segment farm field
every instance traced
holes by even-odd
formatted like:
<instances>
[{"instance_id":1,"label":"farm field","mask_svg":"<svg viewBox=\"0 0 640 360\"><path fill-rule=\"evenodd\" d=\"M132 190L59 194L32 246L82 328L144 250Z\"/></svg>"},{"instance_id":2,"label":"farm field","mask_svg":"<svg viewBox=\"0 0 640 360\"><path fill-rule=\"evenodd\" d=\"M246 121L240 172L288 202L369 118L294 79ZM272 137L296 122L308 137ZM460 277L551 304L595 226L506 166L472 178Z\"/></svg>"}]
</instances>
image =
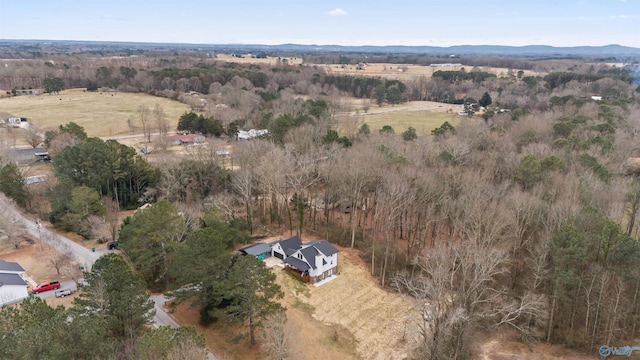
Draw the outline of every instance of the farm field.
<instances>
[{"instance_id":1,"label":"farm field","mask_svg":"<svg viewBox=\"0 0 640 360\"><path fill-rule=\"evenodd\" d=\"M431 77L435 71L441 70L444 71L457 71L463 68L467 71L475 69L492 73L499 77L508 75L509 69L505 68L493 67L455 66L435 67L421 65L401 64L379 63L368 63L358 70L356 65L317 64L311 64L324 69L328 74L339 75L354 75L380 77L393 80L410 81L422 76ZM529 76L544 75L544 73L528 70L524 70L524 76ZM519 69L512 69L514 76ZM451 63L456 62L454 58Z\"/></svg>"},{"instance_id":2,"label":"farm field","mask_svg":"<svg viewBox=\"0 0 640 360\"><path fill-rule=\"evenodd\" d=\"M341 128L352 128L360 126L362 123L366 123L372 131L377 131L386 125L391 126L398 135L410 127L415 128L418 136L429 136L434 128L438 127L446 121L456 127L464 118L457 114L457 112L451 113L441 112L408 107L402 108L398 107L387 110L383 110L373 109L366 113L352 113L338 116L338 123ZM453 105L454 110L459 106Z\"/></svg>"},{"instance_id":3,"label":"farm field","mask_svg":"<svg viewBox=\"0 0 640 360\"><path fill-rule=\"evenodd\" d=\"M71 89L63 91L59 94L47 94L31 96L22 96L0 99L0 113L6 113L13 116L26 117L31 122L43 127L56 127L70 122L74 122L84 127L89 136L105 137L133 133L143 133L137 110L140 105L145 105L152 110L158 103L163 109L171 129L175 129L179 118L183 113L191 110L188 105L167 98L157 97L142 93L106 92L87 92L82 89ZM130 119L134 127L130 128L128 121Z\"/></svg>"},{"instance_id":4,"label":"farm field","mask_svg":"<svg viewBox=\"0 0 640 360\"><path fill-rule=\"evenodd\" d=\"M278 63L278 57L257 58L247 57L237 58L239 57L233 57L232 54L226 54L220 53L215 56L216 60L231 62L253 64L263 64L274 65ZM285 59L289 65L298 65L302 64L303 60L302 58L294 57L284 57L281 59Z\"/></svg>"}]
</instances>

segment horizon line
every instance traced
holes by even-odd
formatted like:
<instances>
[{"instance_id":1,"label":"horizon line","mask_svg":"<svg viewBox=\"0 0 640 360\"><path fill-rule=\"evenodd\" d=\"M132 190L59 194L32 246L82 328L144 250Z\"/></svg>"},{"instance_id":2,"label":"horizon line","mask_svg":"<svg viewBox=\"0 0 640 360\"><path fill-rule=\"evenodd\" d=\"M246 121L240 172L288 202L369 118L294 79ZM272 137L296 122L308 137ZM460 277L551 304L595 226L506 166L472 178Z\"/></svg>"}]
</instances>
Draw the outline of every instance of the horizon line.
<instances>
[{"instance_id":1,"label":"horizon line","mask_svg":"<svg viewBox=\"0 0 640 360\"><path fill-rule=\"evenodd\" d=\"M245 43L241 42L235 43L207 43L173 42L140 41L118 40L75 40L63 39L10 39L0 38L0 41L9 41L18 42L22 41L29 42L68 42L109 43L153 44L162 45L190 45L213 46L270 46L274 47L291 45L302 46L309 46L328 47L332 46L341 47L399 47L416 48L420 47L441 48L445 49L455 47L477 47L488 46L514 48L533 47L537 46L541 47L562 48L578 48L587 47L592 48L616 46L621 47L640 50L640 47L629 46L616 43L612 43L603 45L563 45L563 46L543 44L512 45L490 44L465 44L442 46L444 45L409 45L397 44L375 45L368 44L360 45L346 45L334 43L321 44L309 43L300 43L290 42L274 44L258 43Z\"/></svg>"}]
</instances>

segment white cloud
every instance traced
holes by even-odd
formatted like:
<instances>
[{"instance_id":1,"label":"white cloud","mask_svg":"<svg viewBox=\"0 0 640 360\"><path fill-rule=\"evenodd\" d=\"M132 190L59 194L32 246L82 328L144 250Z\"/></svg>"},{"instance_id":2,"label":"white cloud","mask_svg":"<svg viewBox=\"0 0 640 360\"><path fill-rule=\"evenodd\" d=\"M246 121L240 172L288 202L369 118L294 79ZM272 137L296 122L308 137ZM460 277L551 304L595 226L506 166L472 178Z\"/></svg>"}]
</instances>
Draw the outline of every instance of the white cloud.
<instances>
[{"instance_id":1,"label":"white cloud","mask_svg":"<svg viewBox=\"0 0 640 360\"><path fill-rule=\"evenodd\" d=\"M332 16L342 16L347 14L347 12L342 9L338 8L335 9L328 12L328 14Z\"/></svg>"}]
</instances>

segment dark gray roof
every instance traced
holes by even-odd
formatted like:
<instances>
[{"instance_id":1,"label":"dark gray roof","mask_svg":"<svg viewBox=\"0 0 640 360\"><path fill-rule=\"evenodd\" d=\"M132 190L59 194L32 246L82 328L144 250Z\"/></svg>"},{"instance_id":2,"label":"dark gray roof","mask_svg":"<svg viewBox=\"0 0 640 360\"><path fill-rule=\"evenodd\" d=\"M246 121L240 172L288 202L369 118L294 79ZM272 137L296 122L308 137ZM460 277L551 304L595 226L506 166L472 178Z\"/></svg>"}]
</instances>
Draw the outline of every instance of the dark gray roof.
<instances>
[{"instance_id":1,"label":"dark gray roof","mask_svg":"<svg viewBox=\"0 0 640 360\"><path fill-rule=\"evenodd\" d=\"M239 250L242 252L255 256L263 254L268 253L271 251L271 247L268 245L264 243L257 243L250 245Z\"/></svg>"},{"instance_id":2,"label":"dark gray roof","mask_svg":"<svg viewBox=\"0 0 640 360\"><path fill-rule=\"evenodd\" d=\"M302 244L302 243L300 239L296 234L296 236L289 238L290 239L280 241L280 244L283 249L284 250L286 255L289 256L299 250Z\"/></svg>"},{"instance_id":3,"label":"dark gray roof","mask_svg":"<svg viewBox=\"0 0 640 360\"><path fill-rule=\"evenodd\" d=\"M27 284L26 283L19 275L15 274L0 273L0 287L4 285L22 285L26 286Z\"/></svg>"},{"instance_id":4,"label":"dark gray roof","mask_svg":"<svg viewBox=\"0 0 640 360\"><path fill-rule=\"evenodd\" d=\"M309 269L310 268L308 264L303 261L298 259L294 257L287 257L284 261L284 262L301 271L305 271Z\"/></svg>"},{"instance_id":5,"label":"dark gray roof","mask_svg":"<svg viewBox=\"0 0 640 360\"><path fill-rule=\"evenodd\" d=\"M303 256L311 266L314 269L316 269L315 262L315 257L318 253L316 249L313 247L309 246L300 250Z\"/></svg>"},{"instance_id":6,"label":"dark gray roof","mask_svg":"<svg viewBox=\"0 0 640 360\"><path fill-rule=\"evenodd\" d=\"M337 253L338 251L333 245L326 240L315 240L317 241L308 242L310 243L306 244L314 247L320 252L326 256L330 256Z\"/></svg>"},{"instance_id":7,"label":"dark gray roof","mask_svg":"<svg viewBox=\"0 0 640 360\"><path fill-rule=\"evenodd\" d=\"M0 272L4 271L21 272L25 272L25 269L17 263L13 262L8 262L4 260L0 260Z\"/></svg>"}]
</instances>

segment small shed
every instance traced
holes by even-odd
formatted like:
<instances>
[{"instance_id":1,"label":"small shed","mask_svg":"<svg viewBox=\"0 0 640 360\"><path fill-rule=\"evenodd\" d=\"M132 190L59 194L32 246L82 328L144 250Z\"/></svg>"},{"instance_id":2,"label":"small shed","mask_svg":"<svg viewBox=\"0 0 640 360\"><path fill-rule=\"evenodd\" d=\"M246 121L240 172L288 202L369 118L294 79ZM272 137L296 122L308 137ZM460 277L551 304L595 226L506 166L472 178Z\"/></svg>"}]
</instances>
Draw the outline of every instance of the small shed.
<instances>
[{"instance_id":1,"label":"small shed","mask_svg":"<svg viewBox=\"0 0 640 360\"><path fill-rule=\"evenodd\" d=\"M252 255L261 260L271 256L271 248L268 244L262 243L256 243L251 245L250 245L239 250L240 254L245 255Z\"/></svg>"}]
</instances>

